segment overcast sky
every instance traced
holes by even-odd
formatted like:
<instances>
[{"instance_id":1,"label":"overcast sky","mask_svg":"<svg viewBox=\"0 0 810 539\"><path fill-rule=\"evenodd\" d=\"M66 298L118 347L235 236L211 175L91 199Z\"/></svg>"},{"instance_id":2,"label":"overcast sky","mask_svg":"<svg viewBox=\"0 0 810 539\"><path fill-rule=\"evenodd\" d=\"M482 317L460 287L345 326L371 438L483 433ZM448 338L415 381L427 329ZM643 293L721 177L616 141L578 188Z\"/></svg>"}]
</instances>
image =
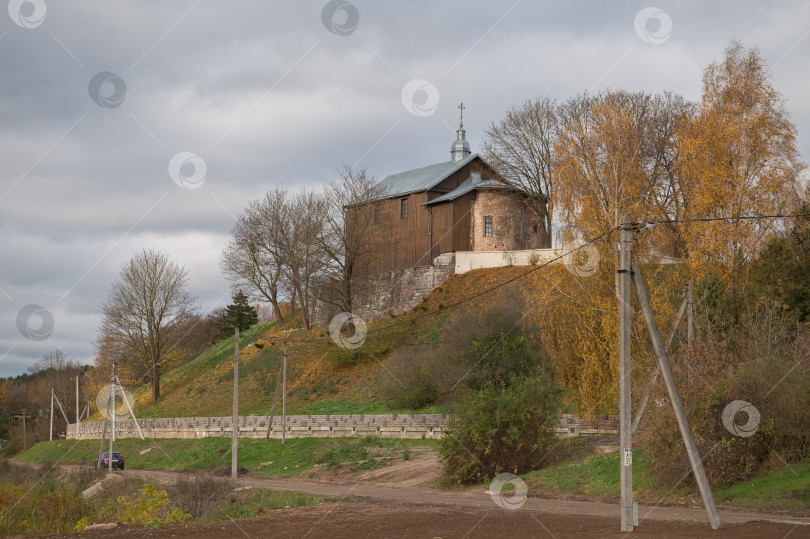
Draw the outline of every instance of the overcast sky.
<instances>
[{"instance_id":1,"label":"overcast sky","mask_svg":"<svg viewBox=\"0 0 810 539\"><path fill-rule=\"evenodd\" d=\"M473 151L479 151L482 130L511 107L542 94L562 100L582 92L613 88L654 92L673 90L694 101L700 97L702 67L719 56L733 38L759 47L797 125L801 154L810 156L810 2L590 1L338 1L91 1L3 0L9 8L0 12L0 377L22 373L46 352L58 348L85 363L92 361L99 306L121 266L142 247L158 248L189 269L190 285L205 313L229 300L228 285L219 272L219 255L234 220L246 203L275 187L316 187L343 163L361 163L378 176L448 160L461 100L466 106L464 122Z\"/></svg>"}]
</instances>

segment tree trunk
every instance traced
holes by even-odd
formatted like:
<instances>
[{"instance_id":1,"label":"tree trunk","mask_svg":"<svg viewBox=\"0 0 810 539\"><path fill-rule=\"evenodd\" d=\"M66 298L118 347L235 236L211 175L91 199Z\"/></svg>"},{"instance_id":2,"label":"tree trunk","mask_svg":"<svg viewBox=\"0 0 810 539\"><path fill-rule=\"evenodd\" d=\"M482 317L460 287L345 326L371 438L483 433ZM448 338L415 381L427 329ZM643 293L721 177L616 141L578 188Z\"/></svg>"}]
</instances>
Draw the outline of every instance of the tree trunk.
<instances>
[{"instance_id":1,"label":"tree trunk","mask_svg":"<svg viewBox=\"0 0 810 539\"><path fill-rule=\"evenodd\" d=\"M274 319L280 321L282 318L282 314L278 301L271 301L271 304L273 308Z\"/></svg>"},{"instance_id":2,"label":"tree trunk","mask_svg":"<svg viewBox=\"0 0 810 539\"><path fill-rule=\"evenodd\" d=\"M344 311L347 312L352 313L352 280L350 275L345 277L344 286L344 299L343 297L344 305Z\"/></svg>"},{"instance_id":3,"label":"tree trunk","mask_svg":"<svg viewBox=\"0 0 810 539\"><path fill-rule=\"evenodd\" d=\"M152 366L153 364L152 375L152 401L156 403L160 395L160 378L158 370L158 366L157 362L153 359Z\"/></svg>"},{"instance_id":4,"label":"tree trunk","mask_svg":"<svg viewBox=\"0 0 810 539\"><path fill-rule=\"evenodd\" d=\"M303 328L305 331L309 331L310 327L308 308L308 302L304 301L304 294L300 288L297 292L300 299L301 313Z\"/></svg>"}]
</instances>

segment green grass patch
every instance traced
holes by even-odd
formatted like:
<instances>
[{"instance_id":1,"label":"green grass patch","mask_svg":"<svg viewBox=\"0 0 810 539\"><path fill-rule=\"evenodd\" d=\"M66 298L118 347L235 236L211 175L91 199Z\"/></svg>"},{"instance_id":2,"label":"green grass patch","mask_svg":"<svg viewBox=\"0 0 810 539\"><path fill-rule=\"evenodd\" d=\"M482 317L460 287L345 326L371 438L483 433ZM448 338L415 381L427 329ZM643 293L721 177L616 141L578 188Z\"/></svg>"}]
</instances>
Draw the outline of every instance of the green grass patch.
<instances>
[{"instance_id":1,"label":"green grass patch","mask_svg":"<svg viewBox=\"0 0 810 539\"><path fill-rule=\"evenodd\" d=\"M748 507L801 508L810 508L810 459L800 464L788 466L769 474L736 484L729 487L714 490L715 496L719 502Z\"/></svg>"},{"instance_id":2,"label":"green grass patch","mask_svg":"<svg viewBox=\"0 0 810 539\"><path fill-rule=\"evenodd\" d=\"M589 458L578 459L552 466L526 474L524 478L529 486L531 492L556 495L580 495L602 499L617 499L620 495L619 455L616 453ZM634 491L648 489L652 486L650 480L644 477L645 461L642 450L635 450L633 462L633 479Z\"/></svg>"},{"instance_id":3,"label":"green grass patch","mask_svg":"<svg viewBox=\"0 0 810 539\"><path fill-rule=\"evenodd\" d=\"M181 388L190 391L196 395L210 391L210 387L188 385L189 380L194 380L195 375L213 368L226 360L233 355L233 337L223 339L190 361L172 370L161 377L161 400L166 395ZM247 370L247 374L268 367L278 369L273 358L280 355L276 349L264 347L259 357L241 367L240 377L245 376L242 372ZM138 418L157 417L168 417L177 415L175 410L167 410L161 401L157 403L151 403L137 407L137 414ZM240 335L240 348L244 349L248 345L262 337L276 322L271 321L250 329ZM132 389L136 398L144 393L152 392L149 383ZM223 387L228 387L227 380L233 381L233 374L232 369L224 382ZM90 419L99 420L100 416L96 414ZM256 366L251 366L255 361L260 361Z\"/></svg>"},{"instance_id":4,"label":"green grass patch","mask_svg":"<svg viewBox=\"0 0 810 539\"><path fill-rule=\"evenodd\" d=\"M270 510L291 507L316 505L322 502L326 496L306 494L291 491L260 489L251 489L247 494L235 500L227 507L202 520L207 521L216 521L233 520L252 517Z\"/></svg>"},{"instance_id":5,"label":"green grass patch","mask_svg":"<svg viewBox=\"0 0 810 539\"><path fill-rule=\"evenodd\" d=\"M440 414L448 413L447 406L432 406L417 410L392 410L386 403L377 401L363 402L355 402L338 399L291 404L287 407L288 414L315 415L336 415L359 414ZM276 414L280 414L280 408L278 404Z\"/></svg>"},{"instance_id":6,"label":"green grass patch","mask_svg":"<svg viewBox=\"0 0 810 539\"><path fill-rule=\"evenodd\" d=\"M288 439L283 446L280 440L240 439L238 449L239 465L262 475L273 476L294 476L319 464L334 466L348 464L356 467L369 460L369 449L375 447L388 456L399 456L407 449L410 454L419 447L437 447L434 440L404 440L370 438L302 438ZM192 440L180 439L161 439L155 440L121 439L114 442L114 450L123 453L127 469L161 469L175 471L201 471L231 468L231 440L227 438L205 438ZM88 465L92 465L98 454L99 440L61 440L39 443L16 457L21 462L58 462L76 464L84 457Z\"/></svg>"},{"instance_id":7,"label":"green grass patch","mask_svg":"<svg viewBox=\"0 0 810 539\"><path fill-rule=\"evenodd\" d=\"M605 500L614 500L620 498L619 454L612 454L594 457L577 458L524 475L531 493L539 495L577 495ZM804 509L810 507L810 459L800 464L789 466L765 475L724 488L714 489L714 495L719 503L749 508ZM646 460L641 449L634 450L633 480L634 496L642 502L659 501L662 495L673 495L677 498L692 492L687 486L673 492L664 492L655 483L653 479L645 476Z\"/></svg>"}]
</instances>

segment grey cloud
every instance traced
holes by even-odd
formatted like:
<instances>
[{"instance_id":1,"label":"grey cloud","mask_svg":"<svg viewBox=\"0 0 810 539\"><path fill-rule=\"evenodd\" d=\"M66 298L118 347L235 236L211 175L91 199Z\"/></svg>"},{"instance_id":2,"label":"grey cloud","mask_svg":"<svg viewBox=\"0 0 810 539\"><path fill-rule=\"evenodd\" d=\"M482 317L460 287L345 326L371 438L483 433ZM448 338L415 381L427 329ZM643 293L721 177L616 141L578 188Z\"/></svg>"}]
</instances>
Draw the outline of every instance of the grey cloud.
<instances>
[{"instance_id":1,"label":"grey cloud","mask_svg":"<svg viewBox=\"0 0 810 539\"><path fill-rule=\"evenodd\" d=\"M483 129L515 104L542 94L562 100L589 89L674 90L693 100L700 99L701 71L735 37L759 46L799 128L799 149L810 154L810 112L807 29L809 2L657 2L672 19L672 33L662 45L645 44L634 31L634 18L647 2L429 2L354 2L361 17L357 29L346 37L330 33L321 22L322 2L211 1L155 2L80 0L68 3L48 2L46 18L38 29L22 29L0 13L0 171L0 196L25 175L0 202L0 289L0 317L0 376L18 374L55 345L89 362L100 303L120 267L137 249L156 246L189 267L192 288L208 309L228 290L218 270L218 254L234 219L248 201L275 187L316 187L342 163L361 160L378 176L447 159L460 100L468 106L465 123L473 149L479 149ZM16 330L15 315L28 302L54 309L55 329L42 344L24 339ZM399 101L403 85L419 77L438 87L441 98L435 114L423 118L410 115ZM186 191L173 183L168 173L169 159L184 150L204 158L209 173L200 188ZM88 83L98 71L111 71L126 81L126 98L117 108L100 108L88 95ZM68 294L63 293L92 267Z\"/></svg>"}]
</instances>

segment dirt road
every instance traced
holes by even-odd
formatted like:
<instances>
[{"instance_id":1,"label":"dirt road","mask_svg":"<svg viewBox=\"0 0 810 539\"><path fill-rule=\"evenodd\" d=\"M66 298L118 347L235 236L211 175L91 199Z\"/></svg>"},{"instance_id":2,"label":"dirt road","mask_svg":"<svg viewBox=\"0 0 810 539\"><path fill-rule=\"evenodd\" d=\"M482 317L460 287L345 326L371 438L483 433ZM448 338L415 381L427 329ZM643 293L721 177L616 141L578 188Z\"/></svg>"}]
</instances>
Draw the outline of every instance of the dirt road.
<instances>
[{"instance_id":1,"label":"dirt road","mask_svg":"<svg viewBox=\"0 0 810 539\"><path fill-rule=\"evenodd\" d=\"M342 498L353 496L404 504L427 506L448 506L478 511L503 511L483 489L460 491L448 491L415 486L392 486L363 481L341 483L309 481L298 478L266 478L255 476L242 476L239 481L243 485L274 489L293 490L306 493L327 495ZM589 516L611 518L619 516L617 505L607 503L528 498L519 510L510 512L525 511L538 514ZM705 510L701 508L661 506L639 506L639 521L642 526L651 521L679 521L708 522ZM724 523L732 524L761 521L805 526L810 533L810 517L783 516L770 513L744 511L721 508L720 513ZM125 474L173 482L185 474L180 472L129 470Z\"/></svg>"},{"instance_id":2,"label":"dirt road","mask_svg":"<svg viewBox=\"0 0 810 539\"><path fill-rule=\"evenodd\" d=\"M347 498L341 501L327 501L320 505L277 510L256 518L227 522L175 525L157 529L121 528L111 531L86 532L70 536L96 539L113 537L127 539L175 537L182 538L277 537L292 538L300 537L334 539L347 537L354 539L377 538L462 538L515 537L570 538L627 537L619 528L618 514L610 517L547 513L525 509L509 511L497 508L477 509L455 506L440 506L371 500L362 498ZM805 526L760 522L727 525L723 531L714 531L704 524L650 520L644 523L632 537L664 539L739 538L745 539L778 538L810 538L810 528Z\"/></svg>"},{"instance_id":3,"label":"dirt road","mask_svg":"<svg viewBox=\"0 0 810 539\"><path fill-rule=\"evenodd\" d=\"M617 504L581 501L529 498L517 511L499 508L483 488L464 490L439 490L423 485L426 478L435 477L439 471L435 455L426 455L371 471L351 472L320 469L306 472L305 478L267 478L255 475L240 476L239 482L243 485L333 496L321 505L272 511L255 518L229 522L183 524L154 529L120 527L112 532L85 532L71 537L105 538L178 537L224 538L229 537L310 537L314 538L421 537L435 538L464 537L619 537L619 513ZM726 527L721 531L710 530L704 508L690 507L640 506L640 526L634 536L664 538L687 537L691 539L724 537L745 538L810 538L810 518L719 508ZM123 475L147 478L162 482L173 482L190 473L150 470L126 470Z\"/></svg>"},{"instance_id":4,"label":"dirt road","mask_svg":"<svg viewBox=\"0 0 810 539\"><path fill-rule=\"evenodd\" d=\"M511 511L499 508L484 490L446 491L412 485L394 486L375 476L376 481L332 482L306 480L298 478L273 479L247 475L240 478L240 483L249 486L323 494L336 497L318 506L303 507L274 511L260 517L232 522L176 525L154 530L118 528L114 533L115 537L133 538L148 537L322 537L326 538L407 537L603 537L620 536L618 509L615 504L529 498L520 509ZM727 528L720 532L710 530L703 508L673 507L640 507L640 527L634 536L664 538L687 537L792 538L810 537L810 518L721 509L721 515ZM179 472L128 470L124 474L169 482L187 474ZM97 532L86 532L77 536L95 538L110 535Z\"/></svg>"}]
</instances>

